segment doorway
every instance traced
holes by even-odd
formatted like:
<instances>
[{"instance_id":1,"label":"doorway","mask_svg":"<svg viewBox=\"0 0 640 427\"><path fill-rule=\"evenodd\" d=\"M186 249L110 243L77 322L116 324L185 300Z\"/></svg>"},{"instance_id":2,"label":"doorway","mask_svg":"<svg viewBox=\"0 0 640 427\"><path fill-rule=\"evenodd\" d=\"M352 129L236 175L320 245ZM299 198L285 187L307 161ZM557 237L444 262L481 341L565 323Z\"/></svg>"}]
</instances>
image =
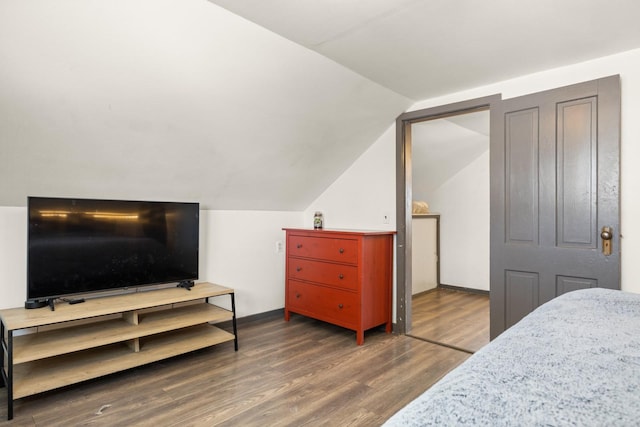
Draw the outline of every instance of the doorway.
<instances>
[{"instance_id":1,"label":"doorway","mask_svg":"<svg viewBox=\"0 0 640 427\"><path fill-rule=\"evenodd\" d=\"M412 320L410 336L474 352L489 342L489 279L490 171L489 152L490 141L489 110L485 109L412 123L411 137L412 151L411 167L412 171Z\"/></svg>"},{"instance_id":2,"label":"doorway","mask_svg":"<svg viewBox=\"0 0 640 427\"><path fill-rule=\"evenodd\" d=\"M425 192L414 182L414 177L419 177L425 173L434 174L441 165L446 164L438 157L444 153L427 146L422 146L422 131L433 134L436 127L462 129L470 132L470 122L484 115L490 115L491 105L501 100L500 96L496 95L468 101L406 113L398 117L396 126L397 170L397 212L398 224L397 231L398 259L397 278L396 327L400 333L411 334L414 325L412 312L414 267L413 262L413 202L425 198L431 198L435 210L448 208L438 200L437 191ZM469 209L459 206L451 210L455 213L447 216L450 242L445 243L441 234L442 247L448 247L447 251L441 250L441 270L456 271L454 256L449 256L447 265L445 253L455 246L455 234L459 240L470 233L459 223L456 228L455 221L451 221L455 215ZM488 301L488 231L489 223L488 218L484 218L485 240L487 258L484 263L483 283L464 286L465 281L453 276L441 273L442 281L439 285L446 285L445 281L454 280L454 287L469 288L486 288L477 293ZM457 164L464 166L476 161L485 154L480 145L474 147L461 145L457 146L448 146L446 155L451 156ZM451 179L449 171L435 173L428 181L435 185L438 181ZM418 336L428 341L434 341L457 348L456 342L449 343L438 341L443 336ZM446 141L439 140L434 143L447 145ZM457 290L444 289L445 293L457 292ZM431 166L424 167L424 161L431 162ZM442 286L438 286L437 291L443 291ZM442 226L442 212L439 212ZM458 272L466 270L457 268ZM477 236L470 240L478 240ZM443 194L448 191L441 189ZM484 201L486 207L488 199ZM437 315L432 318L442 317Z\"/></svg>"}]
</instances>

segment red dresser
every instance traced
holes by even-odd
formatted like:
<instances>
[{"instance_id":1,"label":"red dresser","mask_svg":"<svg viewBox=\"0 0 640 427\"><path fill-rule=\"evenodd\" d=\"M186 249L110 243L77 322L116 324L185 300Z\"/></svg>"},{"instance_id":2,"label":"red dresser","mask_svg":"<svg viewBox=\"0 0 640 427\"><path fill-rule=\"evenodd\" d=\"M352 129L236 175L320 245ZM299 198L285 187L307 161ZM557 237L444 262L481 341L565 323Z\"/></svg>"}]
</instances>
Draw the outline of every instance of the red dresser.
<instances>
[{"instance_id":1,"label":"red dresser","mask_svg":"<svg viewBox=\"0 0 640 427\"><path fill-rule=\"evenodd\" d=\"M384 324L387 332L391 332L392 278L393 264L393 236L395 232L379 231L290 229L286 228L286 267L285 320L289 321L290 313L296 313L344 327L356 331L356 341L358 345L363 344L365 330Z\"/></svg>"}]
</instances>

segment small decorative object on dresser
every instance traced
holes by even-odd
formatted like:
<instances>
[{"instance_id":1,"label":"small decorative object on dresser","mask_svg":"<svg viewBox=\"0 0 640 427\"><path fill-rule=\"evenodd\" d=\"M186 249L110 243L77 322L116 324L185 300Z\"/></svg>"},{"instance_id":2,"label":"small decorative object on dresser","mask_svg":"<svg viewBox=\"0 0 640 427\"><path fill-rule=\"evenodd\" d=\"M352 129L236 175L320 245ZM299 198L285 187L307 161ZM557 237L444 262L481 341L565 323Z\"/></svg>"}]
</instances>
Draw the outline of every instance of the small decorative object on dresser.
<instances>
[{"instance_id":1,"label":"small decorative object on dresser","mask_svg":"<svg viewBox=\"0 0 640 427\"><path fill-rule=\"evenodd\" d=\"M356 331L356 341L359 346L364 343L364 331L384 324L387 332L391 331L393 235L394 231L325 230L293 229L285 228L287 253L286 262L285 320L288 321L292 312L324 321Z\"/></svg>"},{"instance_id":2,"label":"small decorative object on dresser","mask_svg":"<svg viewBox=\"0 0 640 427\"><path fill-rule=\"evenodd\" d=\"M322 229L323 227L323 216L322 212L317 211L316 213L315 211L313 223L314 229Z\"/></svg>"}]
</instances>

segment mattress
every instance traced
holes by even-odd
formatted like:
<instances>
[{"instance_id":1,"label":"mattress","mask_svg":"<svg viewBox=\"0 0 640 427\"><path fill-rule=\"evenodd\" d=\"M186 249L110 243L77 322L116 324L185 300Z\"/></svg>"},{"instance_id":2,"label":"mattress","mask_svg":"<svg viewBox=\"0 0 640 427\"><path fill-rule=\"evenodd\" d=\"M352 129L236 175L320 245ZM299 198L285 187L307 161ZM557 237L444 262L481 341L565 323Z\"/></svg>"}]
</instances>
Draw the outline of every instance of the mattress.
<instances>
[{"instance_id":1,"label":"mattress","mask_svg":"<svg viewBox=\"0 0 640 427\"><path fill-rule=\"evenodd\" d=\"M531 426L546 425L613 426L640 425L640 294L596 288L571 292L560 296L539 307L472 356L388 420L384 426L477 425L506 426L522 425Z\"/></svg>"}]
</instances>

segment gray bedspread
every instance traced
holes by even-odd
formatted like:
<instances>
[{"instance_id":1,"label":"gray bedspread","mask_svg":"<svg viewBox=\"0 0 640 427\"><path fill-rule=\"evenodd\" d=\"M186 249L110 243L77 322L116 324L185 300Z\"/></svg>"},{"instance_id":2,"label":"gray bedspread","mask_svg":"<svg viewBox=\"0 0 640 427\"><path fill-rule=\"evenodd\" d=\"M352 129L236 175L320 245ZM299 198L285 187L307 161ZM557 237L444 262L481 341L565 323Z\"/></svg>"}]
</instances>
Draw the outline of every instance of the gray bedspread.
<instances>
[{"instance_id":1,"label":"gray bedspread","mask_svg":"<svg viewBox=\"0 0 640 427\"><path fill-rule=\"evenodd\" d=\"M500 426L640 426L640 295L607 289L586 289L565 294L541 306L468 359L387 421L384 426L475 425Z\"/></svg>"}]
</instances>

